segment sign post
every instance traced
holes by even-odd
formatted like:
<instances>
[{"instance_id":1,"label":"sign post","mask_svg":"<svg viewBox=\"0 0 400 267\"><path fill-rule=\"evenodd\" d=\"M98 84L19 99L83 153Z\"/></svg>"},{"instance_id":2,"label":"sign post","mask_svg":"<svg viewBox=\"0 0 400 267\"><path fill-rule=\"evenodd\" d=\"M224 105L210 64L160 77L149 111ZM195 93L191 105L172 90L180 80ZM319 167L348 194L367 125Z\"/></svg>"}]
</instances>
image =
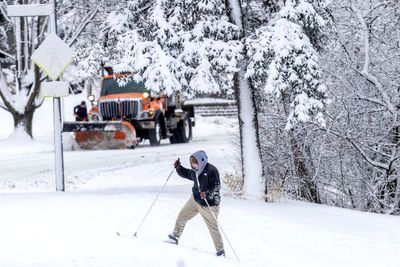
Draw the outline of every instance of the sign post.
<instances>
[{"instance_id":1,"label":"sign post","mask_svg":"<svg viewBox=\"0 0 400 267\"><path fill-rule=\"evenodd\" d=\"M68 65L72 62L74 51L57 36L56 11L56 2L53 0L53 4L14 5L7 6L7 11L9 16L14 17L41 16L49 16L51 29L50 33L43 42L33 54L31 58L33 62L53 80L53 82L44 84L42 95L49 97L53 97L54 138L55 164L56 187L56 191L65 191L64 170L63 153L62 134L61 105L60 96L64 96L68 95L68 85L64 82L59 82L58 79L62 74Z\"/></svg>"}]
</instances>

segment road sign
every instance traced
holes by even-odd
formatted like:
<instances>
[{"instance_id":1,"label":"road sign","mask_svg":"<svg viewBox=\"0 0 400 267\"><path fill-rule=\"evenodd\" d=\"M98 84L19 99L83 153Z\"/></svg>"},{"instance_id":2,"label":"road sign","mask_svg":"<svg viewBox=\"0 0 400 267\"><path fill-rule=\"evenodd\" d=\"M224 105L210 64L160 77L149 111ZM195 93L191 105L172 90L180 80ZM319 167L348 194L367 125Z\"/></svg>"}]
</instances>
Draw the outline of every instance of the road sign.
<instances>
[{"instance_id":1,"label":"road sign","mask_svg":"<svg viewBox=\"0 0 400 267\"><path fill-rule=\"evenodd\" d=\"M38 48L32 55L31 58L34 63L39 66L39 68L47 74L50 79L54 80L58 79L73 60L74 55L74 51L54 33L50 33Z\"/></svg>"},{"instance_id":2,"label":"road sign","mask_svg":"<svg viewBox=\"0 0 400 267\"><path fill-rule=\"evenodd\" d=\"M8 5L7 8L7 15L10 17L16 17L35 16L49 16L53 13L53 9L54 9L52 4L32 4L28 5Z\"/></svg>"},{"instance_id":3,"label":"road sign","mask_svg":"<svg viewBox=\"0 0 400 267\"><path fill-rule=\"evenodd\" d=\"M41 87L40 94L44 97L65 97L69 95L69 83L65 81L55 81L51 82L43 82L41 83Z\"/></svg>"},{"instance_id":4,"label":"road sign","mask_svg":"<svg viewBox=\"0 0 400 267\"><path fill-rule=\"evenodd\" d=\"M57 36L56 4L56 0L51 0L51 4L43 5L39 4L35 5L19 5L7 6L8 16L17 18L21 17L40 16L48 16L50 21L50 25L49 29L51 33L31 57L32 61L40 67L52 79L56 81L65 69L72 61L74 52ZM55 163L56 189L58 191L65 191L64 166L63 155L62 132L61 126L62 122L61 113L61 103L59 97L53 97L54 127L54 141ZM54 84L58 88L65 91L66 85ZM49 93L55 88L48 87ZM16 23L20 23L18 19Z\"/></svg>"}]
</instances>

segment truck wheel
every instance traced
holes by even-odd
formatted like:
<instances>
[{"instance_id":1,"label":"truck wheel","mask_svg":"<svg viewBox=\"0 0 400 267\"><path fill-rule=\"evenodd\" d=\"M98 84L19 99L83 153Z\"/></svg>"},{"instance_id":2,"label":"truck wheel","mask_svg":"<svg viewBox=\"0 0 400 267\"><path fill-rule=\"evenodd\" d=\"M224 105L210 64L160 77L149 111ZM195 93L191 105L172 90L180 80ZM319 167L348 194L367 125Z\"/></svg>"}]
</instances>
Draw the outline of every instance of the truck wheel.
<instances>
[{"instance_id":1,"label":"truck wheel","mask_svg":"<svg viewBox=\"0 0 400 267\"><path fill-rule=\"evenodd\" d=\"M192 140L192 129L190 119L191 118L187 117L183 120L182 125L179 129L178 127L178 135L177 135L179 144L180 143L188 143L191 138Z\"/></svg>"},{"instance_id":2,"label":"truck wheel","mask_svg":"<svg viewBox=\"0 0 400 267\"><path fill-rule=\"evenodd\" d=\"M150 145L152 146L156 146L160 145L162 132L161 126L159 122L160 121L155 121L155 128L149 130L149 137Z\"/></svg>"}]
</instances>

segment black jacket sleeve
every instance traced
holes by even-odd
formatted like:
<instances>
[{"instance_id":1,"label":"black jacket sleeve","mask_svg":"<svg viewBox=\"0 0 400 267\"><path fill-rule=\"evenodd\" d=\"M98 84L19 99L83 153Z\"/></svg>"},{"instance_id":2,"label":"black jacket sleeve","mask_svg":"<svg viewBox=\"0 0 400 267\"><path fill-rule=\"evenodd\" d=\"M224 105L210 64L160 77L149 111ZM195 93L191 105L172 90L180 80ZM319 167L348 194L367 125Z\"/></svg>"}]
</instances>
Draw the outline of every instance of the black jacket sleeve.
<instances>
[{"instance_id":1,"label":"black jacket sleeve","mask_svg":"<svg viewBox=\"0 0 400 267\"><path fill-rule=\"evenodd\" d=\"M214 169L208 174L209 176L209 188L206 192L207 199L210 201L215 202L218 204L220 199L220 194L219 192L221 187L219 173L217 169L216 168L212 168Z\"/></svg>"},{"instance_id":2,"label":"black jacket sleeve","mask_svg":"<svg viewBox=\"0 0 400 267\"><path fill-rule=\"evenodd\" d=\"M176 173L177 171L178 175L184 178L191 180L193 180L192 176L191 174L192 170L185 168L182 166L178 166L180 167L176 168Z\"/></svg>"}]
</instances>

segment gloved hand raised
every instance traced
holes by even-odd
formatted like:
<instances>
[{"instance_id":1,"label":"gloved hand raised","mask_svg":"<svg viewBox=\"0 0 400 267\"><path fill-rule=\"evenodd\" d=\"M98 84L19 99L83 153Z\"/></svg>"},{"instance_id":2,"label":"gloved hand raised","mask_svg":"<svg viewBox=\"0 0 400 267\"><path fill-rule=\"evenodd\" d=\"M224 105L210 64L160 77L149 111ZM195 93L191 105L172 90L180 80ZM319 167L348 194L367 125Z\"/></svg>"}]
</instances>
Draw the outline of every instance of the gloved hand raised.
<instances>
[{"instance_id":1,"label":"gloved hand raised","mask_svg":"<svg viewBox=\"0 0 400 267\"><path fill-rule=\"evenodd\" d=\"M181 165L179 157L174 163L174 168L176 169L180 167Z\"/></svg>"}]
</instances>

